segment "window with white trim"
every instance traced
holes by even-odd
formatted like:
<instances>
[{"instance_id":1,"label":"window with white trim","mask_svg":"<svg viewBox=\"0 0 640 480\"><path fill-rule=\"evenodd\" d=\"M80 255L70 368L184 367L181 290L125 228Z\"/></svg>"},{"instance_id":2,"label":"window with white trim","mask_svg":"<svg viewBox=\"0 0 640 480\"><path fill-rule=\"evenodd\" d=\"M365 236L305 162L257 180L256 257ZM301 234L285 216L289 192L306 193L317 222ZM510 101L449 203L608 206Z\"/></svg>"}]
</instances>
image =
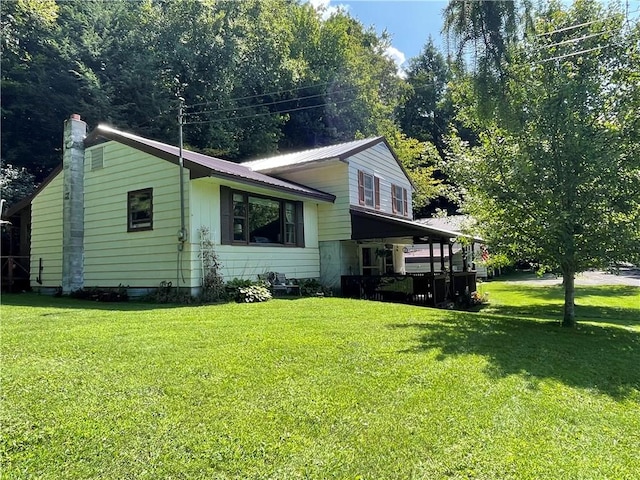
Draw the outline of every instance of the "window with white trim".
<instances>
[{"instance_id":1,"label":"window with white trim","mask_svg":"<svg viewBox=\"0 0 640 480\"><path fill-rule=\"evenodd\" d=\"M392 207L393 213L399 214L404 216L408 216L408 196L407 189L397 185L392 185L391 189L392 191Z\"/></svg>"},{"instance_id":2,"label":"window with white trim","mask_svg":"<svg viewBox=\"0 0 640 480\"><path fill-rule=\"evenodd\" d=\"M380 208L380 179L376 176L360 170L358 172L358 196L360 205L371 207Z\"/></svg>"}]
</instances>

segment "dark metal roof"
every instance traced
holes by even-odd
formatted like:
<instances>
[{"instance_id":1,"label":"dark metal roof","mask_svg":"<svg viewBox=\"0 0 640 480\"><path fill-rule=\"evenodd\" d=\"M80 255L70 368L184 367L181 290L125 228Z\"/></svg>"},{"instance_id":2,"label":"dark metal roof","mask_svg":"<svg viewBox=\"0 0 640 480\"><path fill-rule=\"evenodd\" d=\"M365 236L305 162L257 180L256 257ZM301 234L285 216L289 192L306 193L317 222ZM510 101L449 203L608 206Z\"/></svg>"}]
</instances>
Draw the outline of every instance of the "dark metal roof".
<instances>
[{"instance_id":1,"label":"dark metal roof","mask_svg":"<svg viewBox=\"0 0 640 480\"><path fill-rule=\"evenodd\" d=\"M199 178L211 176L235 181L256 186L265 187L318 200L331 202L335 201L335 196L309 187L275 178L262 173L256 172L244 165L228 161L183 149L183 156L184 166L189 169L191 178ZM152 140L125 132L104 125L100 125L85 138L85 146L90 146L100 143L103 139L112 140L179 165L179 147Z\"/></svg>"},{"instance_id":2,"label":"dark metal roof","mask_svg":"<svg viewBox=\"0 0 640 480\"><path fill-rule=\"evenodd\" d=\"M350 210L352 223L352 240L362 240L374 238L397 237L403 237L407 236L418 237L427 237L440 240L447 241L460 237L473 238L463 233L431 226L411 220L397 217L352 206Z\"/></svg>"}]
</instances>

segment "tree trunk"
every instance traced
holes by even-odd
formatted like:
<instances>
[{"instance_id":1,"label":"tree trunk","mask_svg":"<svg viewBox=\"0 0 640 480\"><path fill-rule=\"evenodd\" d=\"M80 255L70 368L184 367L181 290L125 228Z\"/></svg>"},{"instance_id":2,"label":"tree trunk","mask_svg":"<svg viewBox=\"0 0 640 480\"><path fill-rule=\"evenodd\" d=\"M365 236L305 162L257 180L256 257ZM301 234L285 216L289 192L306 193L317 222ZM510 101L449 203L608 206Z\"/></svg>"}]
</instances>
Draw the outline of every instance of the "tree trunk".
<instances>
[{"instance_id":1,"label":"tree trunk","mask_svg":"<svg viewBox=\"0 0 640 480\"><path fill-rule=\"evenodd\" d=\"M575 272L569 269L568 271L563 272L564 298L564 314L562 324L563 327L576 327L575 310Z\"/></svg>"}]
</instances>

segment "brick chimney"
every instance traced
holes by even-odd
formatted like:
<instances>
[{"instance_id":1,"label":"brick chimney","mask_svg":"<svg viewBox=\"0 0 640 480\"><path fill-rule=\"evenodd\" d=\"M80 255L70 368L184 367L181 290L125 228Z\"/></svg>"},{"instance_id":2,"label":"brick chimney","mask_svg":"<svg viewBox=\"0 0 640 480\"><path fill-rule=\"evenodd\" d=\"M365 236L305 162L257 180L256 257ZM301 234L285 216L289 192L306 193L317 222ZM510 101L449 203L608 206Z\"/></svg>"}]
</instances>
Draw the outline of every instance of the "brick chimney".
<instances>
[{"instance_id":1,"label":"brick chimney","mask_svg":"<svg viewBox=\"0 0 640 480\"><path fill-rule=\"evenodd\" d=\"M62 277L62 289L65 294L83 288L84 284L84 179L84 146L83 142L87 132L87 126L78 114L73 114L64 122L63 145L63 254Z\"/></svg>"}]
</instances>

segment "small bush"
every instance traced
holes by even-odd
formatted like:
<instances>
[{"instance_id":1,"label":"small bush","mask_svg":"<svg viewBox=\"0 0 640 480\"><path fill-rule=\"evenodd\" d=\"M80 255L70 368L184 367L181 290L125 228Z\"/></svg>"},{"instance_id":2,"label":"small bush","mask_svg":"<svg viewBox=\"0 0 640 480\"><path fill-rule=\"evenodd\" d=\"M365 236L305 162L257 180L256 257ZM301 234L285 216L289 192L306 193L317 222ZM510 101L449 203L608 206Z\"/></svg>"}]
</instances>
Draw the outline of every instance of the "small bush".
<instances>
[{"instance_id":1,"label":"small bush","mask_svg":"<svg viewBox=\"0 0 640 480\"><path fill-rule=\"evenodd\" d=\"M322 285L318 280L314 279L299 279L298 283L300 287L300 292L301 296L330 296L331 292L330 289Z\"/></svg>"},{"instance_id":2,"label":"small bush","mask_svg":"<svg viewBox=\"0 0 640 480\"><path fill-rule=\"evenodd\" d=\"M252 303L268 301L273 297L270 291L265 285L261 284L254 284L248 287L240 287L236 296L236 301L240 303Z\"/></svg>"},{"instance_id":3,"label":"small bush","mask_svg":"<svg viewBox=\"0 0 640 480\"><path fill-rule=\"evenodd\" d=\"M172 286L172 281L163 281L158 288L143 298L146 301L163 304L167 303L176 304L191 304L195 302L195 300L188 290L180 291Z\"/></svg>"},{"instance_id":4,"label":"small bush","mask_svg":"<svg viewBox=\"0 0 640 480\"><path fill-rule=\"evenodd\" d=\"M199 230L201 238L201 250L199 254L203 265L203 271L202 288L200 294L200 300L203 302L217 302L225 299L225 287L223 277L221 273L221 263L218 255L215 250L215 246L213 242L210 238L210 232L208 228L203 226Z\"/></svg>"},{"instance_id":5,"label":"small bush","mask_svg":"<svg viewBox=\"0 0 640 480\"><path fill-rule=\"evenodd\" d=\"M128 288L120 284L117 288L113 289L92 287L94 288L84 288L74 291L69 294L71 298L104 302L124 302L129 300L127 289Z\"/></svg>"},{"instance_id":6,"label":"small bush","mask_svg":"<svg viewBox=\"0 0 640 480\"><path fill-rule=\"evenodd\" d=\"M262 302L270 300L272 297L268 282L260 281L255 282L251 280L236 278L228 282L227 282L225 286L228 296L239 303L247 303Z\"/></svg>"}]
</instances>

